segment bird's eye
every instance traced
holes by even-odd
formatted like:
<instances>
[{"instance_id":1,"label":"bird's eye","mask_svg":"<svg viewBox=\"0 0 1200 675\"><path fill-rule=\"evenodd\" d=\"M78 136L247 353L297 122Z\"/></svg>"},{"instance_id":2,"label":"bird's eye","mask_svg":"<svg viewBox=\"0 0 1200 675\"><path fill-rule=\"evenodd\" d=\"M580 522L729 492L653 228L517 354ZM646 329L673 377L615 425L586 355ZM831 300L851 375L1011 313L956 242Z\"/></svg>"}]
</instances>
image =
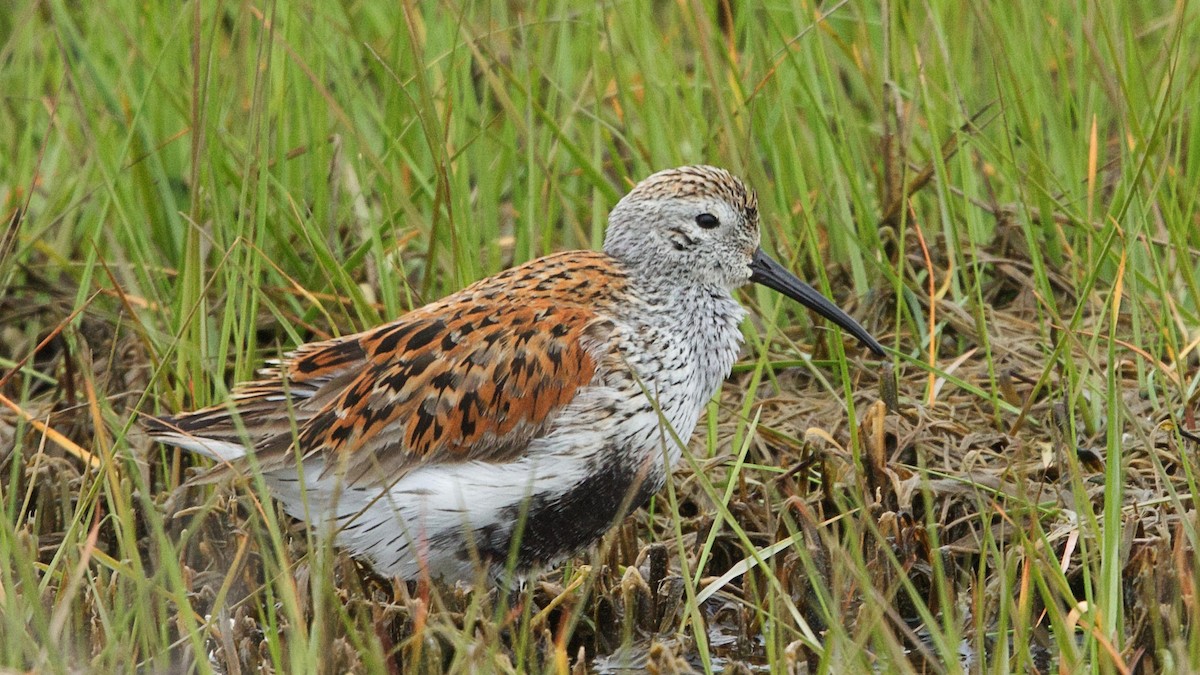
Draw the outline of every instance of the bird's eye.
<instances>
[{"instance_id":1,"label":"bird's eye","mask_svg":"<svg viewBox=\"0 0 1200 675\"><path fill-rule=\"evenodd\" d=\"M696 217L695 222L701 227L705 229L712 229L717 227L721 224L719 218L712 214L708 213L702 213Z\"/></svg>"}]
</instances>

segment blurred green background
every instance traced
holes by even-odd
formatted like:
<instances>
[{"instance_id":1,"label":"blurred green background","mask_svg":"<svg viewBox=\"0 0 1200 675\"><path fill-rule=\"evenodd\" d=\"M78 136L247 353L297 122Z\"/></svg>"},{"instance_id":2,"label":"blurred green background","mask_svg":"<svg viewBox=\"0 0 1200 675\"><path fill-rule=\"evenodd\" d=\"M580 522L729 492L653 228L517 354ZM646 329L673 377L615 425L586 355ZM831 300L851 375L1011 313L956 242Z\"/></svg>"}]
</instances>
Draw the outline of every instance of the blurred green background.
<instances>
[{"instance_id":1,"label":"blurred green background","mask_svg":"<svg viewBox=\"0 0 1200 675\"><path fill-rule=\"evenodd\" d=\"M361 330L515 263L557 250L600 247L607 211L634 182L656 170L691 162L725 166L758 188L766 248L845 306L893 348L904 400L934 410L941 380L970 394L971 426L1016 435L1030 408L1007 392L1012 361L1025 364L1031 401L1061 406L1062 437L1050 422L1033 424L1036 441L1071 446L1081 437L1116 459L1130 430L1160 423L1195 429L1200 331L1200 135L1194 110L1200 98L1200 7L1188 2L1076 3L624 1L616 2L87 2L5 0L0 6L0 392L0 502L0 664L19 669L210 668L202 656L219 637L179 551L189 546L162 504L191 460L139 440L132 411L175 410L217 401L269 358L302 341ZM957 669L959 641L971 643L981 663L1027 670L1029 634L1042 634L1065 668L1120 669L1140 649L1122 576L1131 555L1130 508L1161 500L1190 511L1191 465L1138 474L1149 491L1130 498L1128 464L1110 460L1089 506L1085 478L1075 475L1084 552L1039 545L1036 533L1013 553L981 554L965 577L990 593L969 612L931 622L939 668ZM393 649L367 619L341 607L335 586L289 586L287 566L263 552L276 573L245 606L264 627L264 661L286 671L332 663L332 644L351 644L363 669L384 668ZM800 632L768 637L756 662L783 667L788 643L809 640L813 668L910 667L891 624L870 622L810 640ZM739 373L798 363L795 343L814 340L809 318L795 307L751 290L750 348ZM445 668L561 670L567 646L539 648L540 633L483 637L449 618L450 644L487 643L487 665L446 656ZM1169 611L1147 639L1157 667L1200 663L1187 592L1162 590ZM1040 560L1039 601L1060 611L1006 605L1026 572L1016 560ZM1194 578L1192 519L1179 526L1178 589ZM856 370L835 358L825 397L851 400ZM672 627L705 647L695 605ZM711 418L704 453L738 452ZM283 529L266 510L263 540L284 550ZM1083 630L1067 614L1079 597L1091 602ZM829 626L853 624L835 606L819 611ZM1057 556L1074 556L1082 577L1057 572ZM842 354L837 340L817 348L820 357ZM954 591L944 590L941 612L952 612ZM1121 403L1132 391L1150 412ZM969 352L972 375L953 372ZM754 416L747 396L738 431ZM63 434L65 445L42 434L47 425Z\"/></svg>"}]
</instances>

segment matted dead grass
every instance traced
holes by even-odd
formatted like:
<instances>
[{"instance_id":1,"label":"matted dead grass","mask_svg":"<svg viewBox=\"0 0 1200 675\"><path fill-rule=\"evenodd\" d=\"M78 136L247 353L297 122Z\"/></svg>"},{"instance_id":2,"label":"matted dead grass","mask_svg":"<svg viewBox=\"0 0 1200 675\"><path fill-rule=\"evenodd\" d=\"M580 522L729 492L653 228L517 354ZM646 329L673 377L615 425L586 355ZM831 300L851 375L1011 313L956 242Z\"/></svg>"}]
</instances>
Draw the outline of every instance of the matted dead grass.
<instances>
[{"instance_id":1,"label":"matted dead grass","mask_svg":"<svg viewBox=\"0 0 1200 675\"><path fill-rule=\"evenodd\" d=\"M666 492L610 533L598 550L530 584L531 593L508 599L494 591L393 584L341 555L313 557L307 530L288 519L284 552L264 550L262 503L246 487L179 488L192 458L152 446L136 430L114 445L136 409L152 409L144 393L156 368L142 333L115 298L98 298L82 312L78 328L59 333L71 305L53 285L9 290L1 310L4 351L28 357L29 370L5 374L1 391L9 403L0 413L0 473L22 506L16 534L31 556L47 564L59 551L81 499L102 499L99 482L111 489L152 486L141 504L156 507L184 552L183 569L193 608L223 607L207 627L208 654L196 654L180 639L176 665L203 658L227 673L271 670L262 619L272 572L282 554L306 603L310 574L329 574L345 620L323 615L331 670L363 671L360 631L383 646L393 670L552 668L572 664L572 670L690 672L698 667L694 611L683 575L699 568L700 607L714 664L731 672L756 670L781 657L798 672L820 668L819 656L796 635L843 635L866 650L879 649L879 631L890 635L916 671L944 670L927 622L956 622L961 666L996 658L978 651L1014 647L990 632L1003 612L1023 611L1033 618L1022 645L1049 669L1059 650L1047 627L1055 614L1088 631L1087 596L1100 548L1090 521L1103 507L1107 462L1123 463L1122 542L1125 646L1117 658L1129 667L1151 667L1196 612L1193 508L1187 460L1198 451L1193 400L1153 398L1137 384L1147 371L1179 383L1195 377L1198 366L1195 343L1177 364L1148 362L1129 326L1116 351L1121 419L1138 421L1119 430L1119 456L1109 455L1101 391L1093 383L1107 371L1092 336L1104 333L1105 305L1099 298L1075 298L1060 279L1060 306L1084 305L1080 326L1057 354L1053 342L1063 329L1043 329L1024 262L1007 250L984 261L997 279L985 291L986 343L971 310L940 302L933 307L941 330L934 377L914 360L894 370L854 358L849 365L857 420L847 418L832 364L777 369L751 392L752 373L743 367L720 392L715 455L699 432L672 488L679 517L670 516ZM103 575L98 574L71 622L94 631L79 640L102 640ZM1059 565L1068 588L1040 592L1029 584L1029 565ZM1063 392L1081 389L1099 412L1093 419L1068 420ZM115 553L120 546L99 505L90 540L100 552ZM796 341L812 338L808 327L789 330L771 345L771 354L794 359ZM880 334L894 312L886 298L856 313ZM751 426L739 417L749 395L757 421L742 463L734 439ZM148 571L157 567L148 527L136 532ZM714 503L733 481L724 508L741 531L735 533ZM916 288L913 294L928 312L930 300ZM107 462L110 451L133 461Z\"/></svg>"}]
</instances>

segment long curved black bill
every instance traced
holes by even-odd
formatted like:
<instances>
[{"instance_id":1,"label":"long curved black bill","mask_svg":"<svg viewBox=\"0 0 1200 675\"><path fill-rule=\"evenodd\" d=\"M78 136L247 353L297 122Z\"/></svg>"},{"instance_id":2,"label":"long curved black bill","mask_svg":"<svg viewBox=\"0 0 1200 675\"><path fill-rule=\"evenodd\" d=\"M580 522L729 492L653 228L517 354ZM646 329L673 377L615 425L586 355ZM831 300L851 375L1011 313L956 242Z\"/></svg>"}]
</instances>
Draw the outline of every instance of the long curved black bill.
<instances>
[{"instance_id":1,"label":"long curved black bill","mask_svg":"<svg viewBox=\"0 0 1200 675\"><path fill-rule=\"evenodd\" d=\"M760 248L755 252L750 265L752 273L750 280L779 292L799 302L824 317L832 321L846 331L857 338L878 356L885 356L884 348L865 328L813 288L798 278L769 256Z\"/></svg>"}]
</instances>

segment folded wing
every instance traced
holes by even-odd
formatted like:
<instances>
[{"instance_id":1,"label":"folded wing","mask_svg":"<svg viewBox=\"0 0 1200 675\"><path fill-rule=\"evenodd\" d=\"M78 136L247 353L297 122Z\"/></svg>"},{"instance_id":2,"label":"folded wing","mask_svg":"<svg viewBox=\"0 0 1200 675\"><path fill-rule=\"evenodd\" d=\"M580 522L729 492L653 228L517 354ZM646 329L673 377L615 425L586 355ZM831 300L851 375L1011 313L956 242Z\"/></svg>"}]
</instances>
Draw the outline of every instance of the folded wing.
<instances>
[{"instance_id":1,"label":"folded wing","mask_svg":"<svg viewBox=\"0 0 1200 675\"><path fill-rule=\"evenodd\" d=\"M368 332L306 345L265 371L263 379L240 386L228 404L147 422L148 431L161 441L235 463L252 447L263 467L279 466L301 458L320 457L323 470L343 472L345 481L391 483L413 467L429 462L508 461L522 454L532 439L545 432L556 414L595 378L598 365L608 353L613 323L584 307L551 302L548 298L491 297L484 303L468 289Z\"/></svg>"}]
</instances>

